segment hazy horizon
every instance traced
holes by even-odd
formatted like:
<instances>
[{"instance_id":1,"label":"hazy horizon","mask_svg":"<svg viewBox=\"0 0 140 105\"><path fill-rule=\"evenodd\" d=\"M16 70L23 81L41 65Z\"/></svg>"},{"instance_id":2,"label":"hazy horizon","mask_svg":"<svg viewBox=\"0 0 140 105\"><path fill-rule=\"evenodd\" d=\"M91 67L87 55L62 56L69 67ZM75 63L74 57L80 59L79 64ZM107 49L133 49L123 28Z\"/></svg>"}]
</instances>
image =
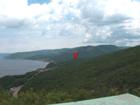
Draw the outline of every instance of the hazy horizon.
<instances>
[{"instance_id":1,"label":"hazy horizon","mask_svg":"<svg viewBox=\"0 0 140 105\"><path fill-rule=\"evenodd\" d=\"M99 44L99 45L80 45L80 46L73 46L73 47L63 47L63 48L47 48L48 49L24 50L24 51L14 51L14 52L0 52L0 54L12 54L12 53L20 53L20 52L32 52L32 51L41 51L41 50L57 50L57 49L77 48L77 47L86 47L86 46L102 46L102 45L109 45L109 44ZM138 45L133 45L133 46L119 46L119 45L113 45L113 46L117 46L117 47L134 47ZM111 44L110 44L111 45Z\"/></svg>"}]
</instances>

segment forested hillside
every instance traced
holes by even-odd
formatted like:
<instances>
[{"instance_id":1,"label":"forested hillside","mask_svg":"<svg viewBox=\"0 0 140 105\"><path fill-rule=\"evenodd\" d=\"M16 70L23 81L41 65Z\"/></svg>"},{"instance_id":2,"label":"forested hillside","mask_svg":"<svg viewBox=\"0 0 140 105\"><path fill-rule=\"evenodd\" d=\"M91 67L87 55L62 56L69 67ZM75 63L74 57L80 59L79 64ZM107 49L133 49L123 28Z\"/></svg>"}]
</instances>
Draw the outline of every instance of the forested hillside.
<instances>
[{"instance_id":1,"label":"forested hillside","mask_svg":"<svg viewBox=\"0 0 140 105\"><path fill-rule=\"evenodd\" d=\"M25 75L17 76L8 76L0 79L0 85L1 89L7 89L14 86L18 86L19 85L24 84L23 88L20 92L19 96L17 99L13 99L10 95L7 94L7 92L0 92L1 94L0 95L1 99L6 99L3 97L7 97L10 101L6 102L11 104L2 104L5 105L17 105L22 102L22 105L31 104L37 105L41 104L44 105L52 103L64 102L80 100L88 99L92 98L101 97L119 94L128 92L135 95L140 96L140 46L135 47L130 48L116 52L115 52L94 58L83 59L77 60L72 60L65 62L60 63L56 65L50 69L47 68L43 70L49 69L47 70L49 71L40 72L40 73L29 80L30 77L34 75L37 71L29 73Z\"/></svg>"},{"instance_id":2,"label":"forested hillside","mask_svg":"<svg viewBox=\"0 0 140 105\"><path fill-rule=\"evenodd\" d=\"M126 92L131 92L138 91L140 87L140 46L136 46L138 47L131 48L121 51L103 56L97 57L96 59L82 60L84 61L79 60L75 61L69 61L59 65L55 69L45 72L41 73L37 76L28 82L25 87L27 89L32 88L36 90L41 89L45 89L49 91L54 90L63 90L80 89L84 89L95 92L95 95L100 96L109 95L107 94L111 91Z\"/></svg>"}]
</instances>

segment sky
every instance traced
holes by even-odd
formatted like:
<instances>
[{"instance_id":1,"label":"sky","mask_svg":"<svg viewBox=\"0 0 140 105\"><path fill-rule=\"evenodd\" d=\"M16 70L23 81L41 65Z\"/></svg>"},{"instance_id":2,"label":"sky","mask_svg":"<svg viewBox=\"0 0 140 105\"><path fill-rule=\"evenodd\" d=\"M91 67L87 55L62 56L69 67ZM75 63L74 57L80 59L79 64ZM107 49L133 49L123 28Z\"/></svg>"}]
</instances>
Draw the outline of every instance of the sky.
<instances>
[{"instance_id":1,"label":"sky","mask_svg":"<svg viewBox=\"0 0 140 105\"><path fill-rule=\"evenodd\" d=\"M67 48L79 46L92 45L99 45L108 44L122 46L134 46L140 44L140 0L0 0L0 43L1 47L0 48L0 52L16 52L36 50L46 49Z\"/></svg>"}]
</instances>

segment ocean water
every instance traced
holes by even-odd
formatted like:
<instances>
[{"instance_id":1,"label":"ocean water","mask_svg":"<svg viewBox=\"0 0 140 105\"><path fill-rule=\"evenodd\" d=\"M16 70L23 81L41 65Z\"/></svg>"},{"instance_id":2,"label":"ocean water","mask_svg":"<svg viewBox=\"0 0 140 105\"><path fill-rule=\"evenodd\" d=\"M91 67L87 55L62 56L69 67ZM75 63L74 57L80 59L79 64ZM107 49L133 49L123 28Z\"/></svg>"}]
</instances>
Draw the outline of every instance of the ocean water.
<instances>
[{"instance_id":1,"label":"ocean water","mask_svg":"<svg viewBox=\"0 0 140 105\"><path fill-rule=\"evenodd\" d=\"M16 75L25 74L25 73L33 71L39 68L43 68L49 63L45 62L30 60L12 60L4 59L0 59L0 77L6 76L9 75Z\"/></svg>"}]
</instances>

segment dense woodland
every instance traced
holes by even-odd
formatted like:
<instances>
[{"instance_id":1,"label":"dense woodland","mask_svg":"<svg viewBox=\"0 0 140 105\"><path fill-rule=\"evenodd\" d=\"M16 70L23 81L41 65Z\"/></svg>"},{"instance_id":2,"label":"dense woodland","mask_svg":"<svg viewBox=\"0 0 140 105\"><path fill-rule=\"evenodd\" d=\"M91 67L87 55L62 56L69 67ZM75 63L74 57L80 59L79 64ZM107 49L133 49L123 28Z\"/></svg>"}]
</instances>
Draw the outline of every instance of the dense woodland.
<instances>
[{"instance_id":1,"label":"dense woodland","mask_svg":"<svg viewBox=\"0 0 140 105\"><path fill-rule=\"evenodd\" d=\"M46 105L52 103L66 102L73 101L88 99L107 96L120 94L129 92L130 93L135 95L140 96L140 46L130 48L110 53L96 57L91 56L86 59L70 60L61 62L57 62L54 66L50 66L50 68L45 68L44 70L48 69L48 71L40 72L37 76L32 76L39 71L37 71L31 72L24 75L14 76L7 76L0 79L0 89L1 87L0 96L0 105ZM18 98L14 98L9 94L8 90L11 86L12 87L21 85L24 84L24 86L20 92Z\"/></svg>"}]
</instances>

